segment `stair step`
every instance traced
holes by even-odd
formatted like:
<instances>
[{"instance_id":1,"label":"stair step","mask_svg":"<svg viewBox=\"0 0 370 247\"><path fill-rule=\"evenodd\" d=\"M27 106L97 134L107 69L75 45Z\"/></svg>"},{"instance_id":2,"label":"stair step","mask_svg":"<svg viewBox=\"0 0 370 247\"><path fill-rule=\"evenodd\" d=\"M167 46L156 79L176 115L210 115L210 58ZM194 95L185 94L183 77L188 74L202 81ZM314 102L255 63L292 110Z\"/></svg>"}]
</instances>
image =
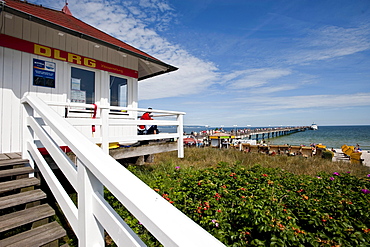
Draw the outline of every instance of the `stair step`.
<instances>
[{"instance_id":1,"label":"stair step","mask_svg":"<svg viewBox=\"0 0 370 247\"><path fill-rule=\"evenodd\" d=\"M66 232L56 221L40 226L31 230L27 231L0 241L0 246L14 247L23 246L39 246L44 245L62 237L66 236Z\"/></svg>"},{"instance_id":2,"label":"stair step","mask_svg":"<svg viewBox=\"0 0 370 247\"><path fill-rule=\"evenodd\" d=\"M0 205L0 209L8 208L11 207L31 202L39 200L46 198L46 195L42 190L38 189L37 190L33 190L15 194L13 195L6 196L1 198Z\"/></svg>"},{"instance_id":3,"label":"stair step","mask_svg":"<svg viewBox=\"0 0 370 247\"><path fill-rule=\"evenodd\" d=\"M17 175L32 173L34 170L30 167L22 167L20 168L16 168L12 169L2 170L0 172L0 177L5 177Z\"/></svg>"},{"instance_id":4,"label":"stair step","mask_svg":"<svg viewBox=\"0 0 370 247\"><path fill-rule=\"evenodd\" d=\"M33 207L23 210L8 214L1 216L0 217L0 221L1 223L0 228L0 232L6 231L29 223L49 217L54 215L55 211L47 204L37 206Z\"/></svg>"},{"instance_id":5,"label":"stair step","mask_svg":"<svg viewBox=\"0 0 370 247\"><path fill-rule=\"evenodd\" d=\"M17 189L32 186L39 185L40 183L40 182L37 178L33 177L29 178L26 178L9 181L0 183L0 193L1 193Z\"/></svg>"},{"instance_id":6,"label":"stair step","mask_svg":"<svg viewBox=\"0 0 370 247\"><path fill-rule=\"evenodd\" d=\"M11 159L22 158L22 153L18 152L19 153L0 153L0 160Z\"/></svg>"},{"instance_id":7,"label":"stair step","mask_svg":"<svg viewBox=\"0 0 370 247\"><path fill-rule=\"evenodd\" d=\"M17 158L15 159L8 159L0 160L0 168L1 166L16 165L21 164L25 164L29 162L29 160L25 159Z\"/></svg>"}]
</instances>

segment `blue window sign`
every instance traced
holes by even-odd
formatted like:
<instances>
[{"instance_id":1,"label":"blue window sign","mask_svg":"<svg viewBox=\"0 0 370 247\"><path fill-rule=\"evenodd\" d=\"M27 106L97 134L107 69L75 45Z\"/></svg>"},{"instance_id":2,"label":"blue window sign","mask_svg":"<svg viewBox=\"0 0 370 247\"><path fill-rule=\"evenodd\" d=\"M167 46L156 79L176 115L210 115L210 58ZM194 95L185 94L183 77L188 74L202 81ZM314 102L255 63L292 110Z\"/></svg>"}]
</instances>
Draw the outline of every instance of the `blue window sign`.
<instances>
[{"instance_id":1,"label":"blue window sign","mask_svg":"<svg viewBox=\"0 0 370 247\"><path fill-rule=\"evenodd\" d=\"M56 67L55 63L38 59L33 59L33 85L38 86L42 86L46 87L55 88L55 75Z\"/></svg>"}]
</instances>

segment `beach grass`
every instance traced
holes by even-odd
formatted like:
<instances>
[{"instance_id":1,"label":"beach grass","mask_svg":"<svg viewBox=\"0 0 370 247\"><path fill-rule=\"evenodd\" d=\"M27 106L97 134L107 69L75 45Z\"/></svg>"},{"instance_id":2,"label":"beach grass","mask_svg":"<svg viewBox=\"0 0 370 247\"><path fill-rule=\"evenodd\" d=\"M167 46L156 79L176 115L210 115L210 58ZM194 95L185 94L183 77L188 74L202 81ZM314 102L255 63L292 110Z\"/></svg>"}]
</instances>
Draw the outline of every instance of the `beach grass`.
<instances>
[{"instance_id":1,"label":"beach grass","mask_svg":"<svg viewBox=\"0 0 370 247\"><path fill-rule=\"evenodd\" d=\"M366 246L370 238L368 226L369 218L368 208L370 192L368 186L370 167L345 161L333 161L317 157L287 156L271 156L260 153L247 153L234 149L206 148L185 148L185 158L179 159L176 151L155 155L154 162L139 166L129 166L128 169L166 200L227 246ZM113 207L131 228L136 230L142 240L149 246L162 246L123 206ZM118 200L107 190L105 196L110 205L116 205Z\"/></svg>"},{"instance_id":2,"label":"beach grass","mask_svg":"<svg viewBox=\"0 0 370 247\"><path fill-rule=\"evenodd\" d=\"M306 158L298 156L269 156L265 154L257 153L247 153L234 149L220 149L207 147L203 148L185 148L185 157L181 159L177 157L177 151L155 154L154 162L150 163L146 163L142 166L130 166L129 168L137 176L154 189L161 187L159 194L164 193L161 191L167 191L175 202L175 206L180 208L186 212L187 216L194 220L203 227L208 227L197 220L197 215L194 211L194 207L199 206L196 201L194 205L192 204L187 208L182 207L183 204L180 199L175 197L176 192L180 187L173 188L179 181L188 179L198 181L198 185L195 183L197 193L205 194L213 192L207 191L207 187L201 190L197 189L200 182L193 177L202 176L209 173L209 168L214 168L223 170L227 174L234 169L245 169L239 166L243 166L254 174L254 170L264 170L264 168L278 168L284 171L277 171L274 178L274 172L270 169L268 179L272 180L276 179L276 184L284 182L277 182L279 177L283 174L294 173L285 182L291 187L299 186L294 181L316 179L317 174L327 173L330 177L334 173L344 174L350 172L351 176L359 177L358 182L370 173L370 168L363 165L354 165L344 161L333 162L329 160L318 157L310 157ZM113 195L106 190L105 195L106 199L126 222L139 234L140 238L150 246L161 246L157 240L149 233L142 226L138 227L138 220L127 211L117 200ZM266 181L256 185L256 192L271 188L265 186ZM106 234L106 242L107 246L115 246L111 238ZM72 238L69 242L70 246L76 246L77 238ZM180 175L180 171L186 174L193 174L189 177L175 177ZM231 207L219 205L226 212ZM302 178L294 177L294 175L307 175L313 177L302 176ZM326 207L335 212L336 208L334 206ZM182 191L187 190L191 191L191 188L181 187ZM250 205L259 204L256 200ZM259 224L269 226L268 222ZM330 183L329 179L325 179L325 183ZM303 182L296 182L303 187ZM225 181L231 177L224 176ZM264 173L260 179L266 178ZM239 194L240 190L231 194ZM210 198L204 200L212 200L213 193ZM282 219L287 217L285 212ZM343 176L345 180L349 174ZM238 216L234 220L240 218L238 214L234 214ZM337 201L334 205L340 206ZM310 191L313 193L320 193L316 191ZM311 185L314 183L308 182L306 183ZM336 197L328 197L328 201L332 198ZM233 204L237 200L231 200ZM301 202L307 202L304 200L298 200ZM209 181L203 177L204 181ZM248 191L253 193L253 189ZM243 208L248 208L244 204ZM216 216L212 215L211 218Z\"/></svg>"},{"instance_id":3,"label":"beach grass","mask_svg":"<svg viewBox=\"0 0 370 247\"><path fill-rule=\"evenodd\" d=\"M352 176L363 177L370 173L370 167L358 164L351 164L350 162L342 161L338 161L334 162L320 157L311 157L305 158L301 156L269 156L265 154L257 153L247 153L234 149L220 149L208 147L204 148L185 148L185 157L180 160L177 156L177 151L171 152L156 154L153 163L146 163L150 166L168 166L172 167L176 166L197 168L201 169L211 167L215 167L221 162L225 162L229 164L240 164L248 168L249 168L255 165L260 165L267 168L279 168L297 175L303 175L316 176L318 173L323 172L330 174L335 172L344 173L350 172Z\"/></svg>"}]
</instances>

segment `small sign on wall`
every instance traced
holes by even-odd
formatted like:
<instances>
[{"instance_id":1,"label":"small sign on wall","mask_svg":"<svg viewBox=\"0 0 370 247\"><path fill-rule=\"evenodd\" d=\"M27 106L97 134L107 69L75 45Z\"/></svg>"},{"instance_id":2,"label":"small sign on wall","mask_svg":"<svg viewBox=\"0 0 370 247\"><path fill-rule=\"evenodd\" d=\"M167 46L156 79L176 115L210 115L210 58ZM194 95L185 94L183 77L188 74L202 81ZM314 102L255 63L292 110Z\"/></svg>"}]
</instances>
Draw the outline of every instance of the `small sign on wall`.
<instances>
[{"instance_id":1,"label":"small sign on wall","mask_svg":"<svg viewBox=\"0 0 370 247\"><path fill-rule=\"evenodd\" d=\"M56 67L55 63L38 59L33 59L33 85L46 87L55 88L55 75Z\"/></svg>"}]
</instances>

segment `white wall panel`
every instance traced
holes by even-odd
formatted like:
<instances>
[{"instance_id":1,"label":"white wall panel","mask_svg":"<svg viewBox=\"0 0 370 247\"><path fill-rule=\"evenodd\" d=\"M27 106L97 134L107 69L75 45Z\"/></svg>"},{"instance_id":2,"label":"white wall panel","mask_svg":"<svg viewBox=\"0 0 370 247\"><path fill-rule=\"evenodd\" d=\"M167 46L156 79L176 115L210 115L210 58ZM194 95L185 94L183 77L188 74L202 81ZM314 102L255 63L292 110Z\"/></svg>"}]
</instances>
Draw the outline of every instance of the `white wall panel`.
<instances>
[{"instance_id":1,"label":"white wall panel","mask_svg":"<svg viewBox=\"0 0 370 247\"><path fill-rule=\"evenodd\" d=\"M102 46L91 43L93 44L91 46L93 50L92 57L93 58L94 58L101 61L103 60L103 54L102 56L103 51Z\"/></svg>"},{"instance_id":2,"label":"white wall panel","mask_svg":"<svg viewBox=\"0 0 370 247\"><path fill-rule=\"evenodd\" d=\"M66 34L56 30L54 31L53 40L53 47L59 49L60 49L64 51L66 50L66 39L67 35Z\"/></svg>"},{"instance_id":3,"label":"white wall panel","mask_svg":"<svg viewBox=\"0 0 370 247\"><path fill-rule=\"evenodd\" d=\"M70 52L77 54L78 54L78 38L74 36L70 36L70 34L68 39L67 37L67 51Z\"/></svg>"},{"instance_id":4,"label":"white wall panel","mask_svg":"<svg viewBox=\"0 0 370 247\"><path fill-rule=\"evenodd\" d=\"M78 50L76 54L77 54L87 57L89 56L88 52L88 48L89 42L80 38L78 38L77 41Z\"/></svg>"},{"instance_id":5,"label":"white wall panel","mask_svg":"<svg viewBox=\"0 0 370 247\"><path fill-rule=\"evenodd\" d=\"M20 99L21 97L21 100L25 93L29 92L30 90L30 86L32 79L32 72L31 74L32 69L30 65L31 63L32 65L32 58L31 60L32 55L28 53L22 52L21 55L21 80L21 86ZM19 142L20 148L19 150L22 150L23 146L22 147L23 129L23 125L22 120L23 120L26 113L24 108L21 104L20 109L20 121L19 128L20 138Z\"/></svg>"},{"instance_id":6,"label":"white wall panel","mask_svg":"<svg viewBox=\"0 0 370 247\"><path fill-rule=\"evenodd\" d=\"M46 26L40 25L37 26L38 32L38 42L36 43L40 43L39 44L48 46L47 40L46 37Z\"/></svg>"},{"instance_id":7,"label":"white wall panel","mask_svg":"<svg viewBox=\"0 0 370 247\"><path fill-rule=\"evenodd\" d=\"M3 99L3 85L4 73L3 75L4 67L4 48L2 47L0 47L0 114L1 112L0 117L0 153L3 153L2 148L3 150L3 142L4 140L2 139L3 133L2 134L3 129L2 127L3 125L2 120L3 122L3 106L4 108ZM1 14L0 17L1 19Z\"/></svg>"},{"instance_id":8,"label":"white wall panel","mask_svg":"<svg viewBox=\"0 0 370 247\"><path fill-rule=\"evenodd\" d=\"M36 43L38 43L39 39L38 37L39 35L39 27L38 29L39 24L31 22L29 23L31 23L30 27L31 31L30 34L31 34L29 42L30 41Z\"/></svg>"},{"instance_id":9,"label":"white wall panel","mask_svg":"<svg viewBox=\"0 0 370 247\"><path fill-rule=\"evenodd\" d=\"M21 150L20 139L21 141L20 130L20 126L22 122L21 113L21 109L20 100L22 96L21 93L21 72L22 74L21 65L21 52L17 51L13 51L12 77L12 86L13 96L11 104L12 104L11 119L11 136L12 140L11 146L11 150Z\"/></svg>"},{"instance_id":10,"label":"white wall panel","mask_svg":"<svg viewBox=\"0 0 370 247\"><path fill-rule=\"evenodd\" d=\"M13 63L9 62L4 62L3 78L4 78L3 84L2 113L3 117L1 127L1 131L2 135L1 138L5 140L2 147L2 153L11 152L11 137L12 115L12 111L14 107L20 107L13 104L14 94L12 88L13 75L12 71L13 69L12 67ZM14 51L9 49L4 49L4 61L13 61L13 55Z\"/></svg>"},{"instance_id":11,"label":"white wall panel","mask_svg":"<svg viewBox=\"0 0 370 247\"><path fill-rule=\"evenodd\" d=\"M54 33L55 33L53 29L46 27L45 29L45 33L41 34L44 35L45 35L45 45L51 47L53 47L53 37Z\"/></svg>"},{"instance_id":12,"label":"white wall panel","mask_svg":"<svg viewBox=\"0 0 370 247\"><path fill-rule=\"evenodd\" d=\"M13 30L13 36L18 38L22 38L22 29L23 19L19 18L21 17L13 16L14 24L14 29L16 30Z\"/></svg>"},{"instance_id":13,"label":"white wall panel","mask_svg":"<svg viewBox=\"0 0 370 247\"><path fill-rule=\"evenodd\" d=\"M108 48L104 46L100 46L100 48L102 51L102 58L101 60L105 62L106 62L110 61L108 59Z\"/></svg>"},{"instance_id":14,"label":"white wall panel","mask_svg":"<svg viewBox=\"0 0 370 247\"><path fill-rule=\"evenodd\" d=\"M4 33L5 31L5 23L4 19L5 13L3 10L0 14L0 33Z\"/></svg>"},{"instance_id":15,"label":"white wall panel","mask_svg":"<svg viewBox=\"0 0 370 247\"><path fill-rule=\"evenodd\" d=\"M27 20L23 19L22 22L23 22L22 29L22 39L30 41L31 39L31 22Z\"/></svg>"},{"instance_id":16,"label":"white wall panel","mask_svg":"<svg viewBox=\"0 0 370 247\"><path fill-rule=\"evenodd\" d=\"M2 19L4 24L4 33L8 35L15 36L15 22L16 16L13 15L8 13L4 13L4 18Z\"/></svg>"}]
</instances>

